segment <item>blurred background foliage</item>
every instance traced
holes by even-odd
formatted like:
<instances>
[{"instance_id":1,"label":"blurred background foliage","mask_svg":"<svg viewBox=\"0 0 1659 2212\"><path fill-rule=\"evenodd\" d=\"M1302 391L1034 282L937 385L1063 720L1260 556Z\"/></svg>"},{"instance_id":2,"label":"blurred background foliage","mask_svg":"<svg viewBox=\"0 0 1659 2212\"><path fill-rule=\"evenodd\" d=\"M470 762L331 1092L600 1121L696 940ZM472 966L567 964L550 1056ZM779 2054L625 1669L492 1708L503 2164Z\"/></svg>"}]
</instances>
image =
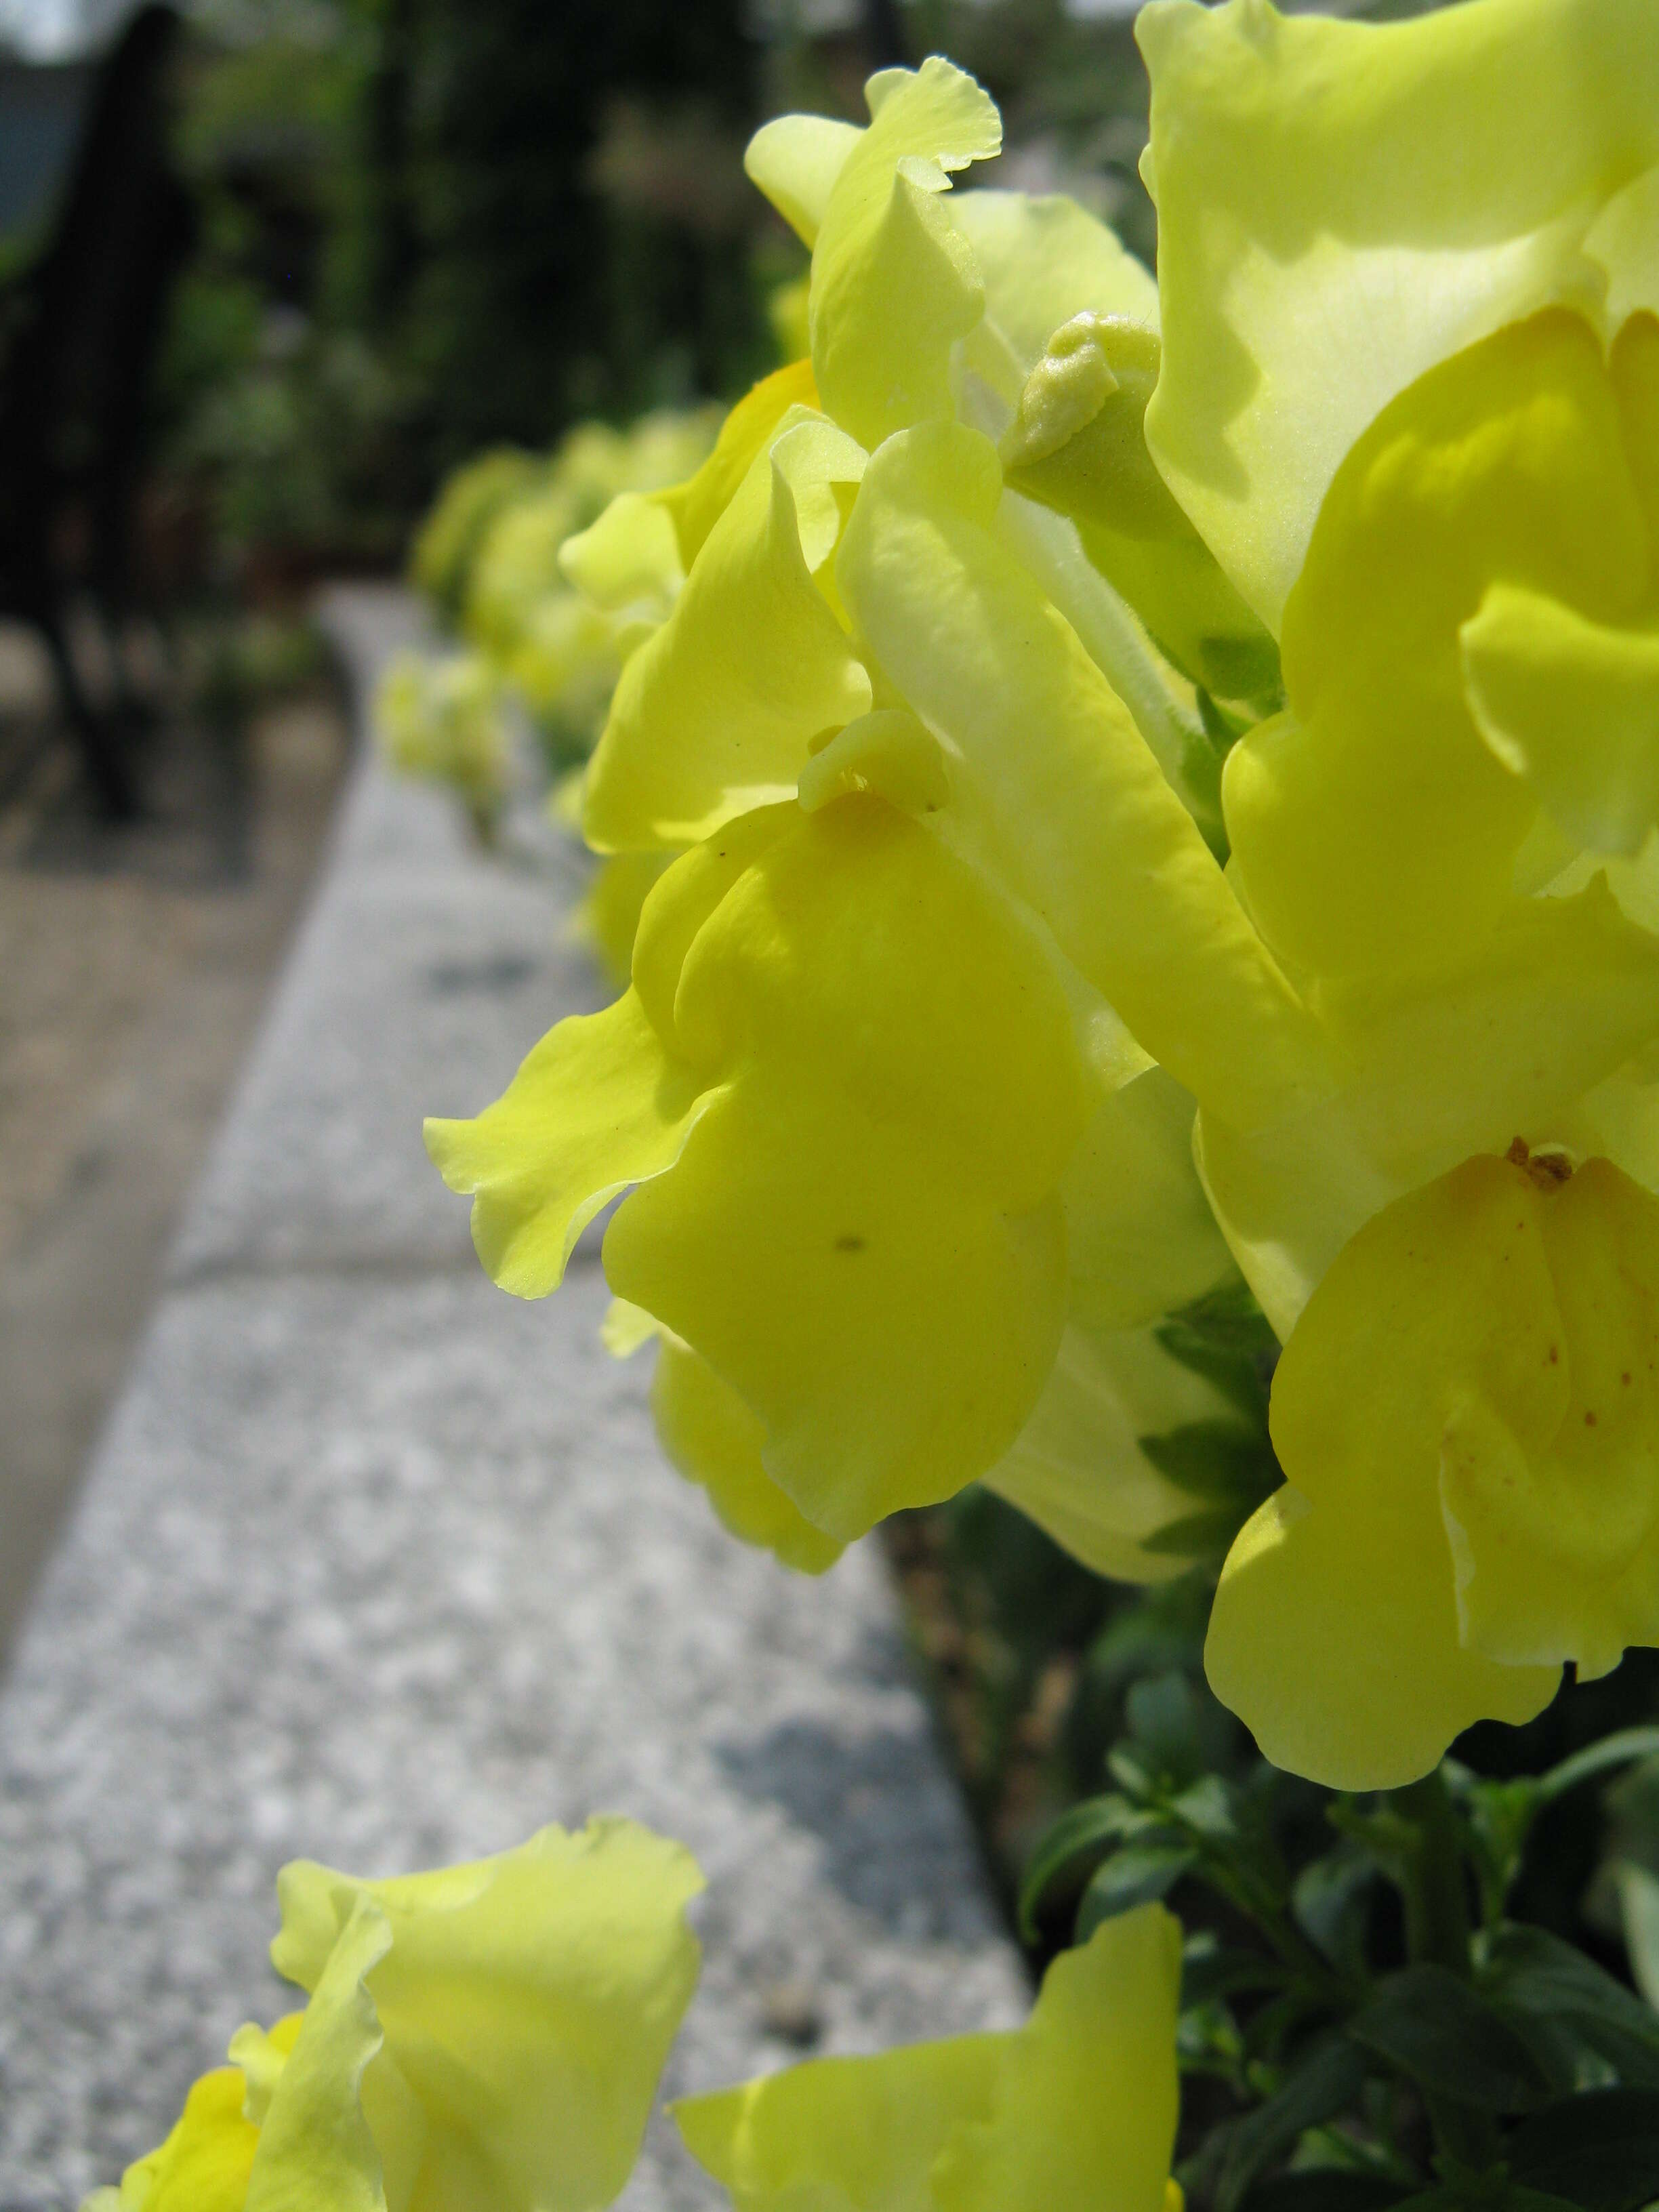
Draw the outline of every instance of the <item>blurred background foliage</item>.
<instances>
[{"instance_id":1,"label":"blurred background foliage","mask_svg":"<svg viewBox=\"0 0 1659 2212\"><path fill-rule=\"evenodd\" d=\"M623 423L647 408L736 397L779 356L769 302L805 257L741 173L745 138L766 115L799 106L860 118L869 67L946 50L981 76L1005 108L1010 150L987 181L1075 192L1151 258L1152 214L1134 167L1145 136L1146 85L1126 15L1076 15L1055 0L196 0L179 88L177 152L198 210L198 245L178 292L155 391L157 521L176 561L229 562L262 598L329 567L393 567L444 473L490 444L544 448L583 416ZM50 196L0 193L0 264L25 264L50 225ZM77 70L58 70L59 104L75 95Z\"/></svg>"}]
</instances>

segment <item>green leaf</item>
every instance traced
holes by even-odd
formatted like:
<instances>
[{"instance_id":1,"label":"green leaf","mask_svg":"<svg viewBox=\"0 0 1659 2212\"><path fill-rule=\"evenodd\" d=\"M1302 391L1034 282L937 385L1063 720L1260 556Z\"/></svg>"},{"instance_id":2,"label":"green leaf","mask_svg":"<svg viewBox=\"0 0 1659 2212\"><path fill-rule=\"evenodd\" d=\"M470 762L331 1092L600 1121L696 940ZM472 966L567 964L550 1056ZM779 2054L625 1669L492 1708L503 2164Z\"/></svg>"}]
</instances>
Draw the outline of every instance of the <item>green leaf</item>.
<instances>
[{"instance_id":1,"label":"green leaf","mask_svg":"<svg viewBox=\"0 0 1659 2212\"><path fill-rule=\"evenodd\" d=\"M1564 2037L1582 2044L1612 2067L1626 2087L1659 2088L1659 2014L1573 1946L1539 1928L1510 1925L1498 1933L1483 1983L1486 1993L1525 2033L1533 2021L1543 2033L1534 2045L1559 2046Z\"/></svg>"},{"instance_id":2,"label":"green leaf","mask_svg":"<svg viewBox=\"0 0 1659 2212\"><path fill-rule=\"evenodd\" d=\"M1164 1433L1138 1437L1139 1449L1169 1481L1194 1497L1231 1504L1246 1500L1249 1511L1279 1486L1283 1478L1269 1441L1261 1431L1221 1419L1186 1423Z\"/></svg>"},{"instance_id":3,"label":"green leaf","mask_svg":"<svg viewBox=\"0 0 1659 2212\"><path fill-rule=\"evenodd\" d=\"M1178 1784L1201 1773L1206 1761L1199 1732L1198 1703L1190 1682L1182 1673L1171 1669L1133 1684L1126 1696L1124 1711L1130 1734L1157 1770Z\"/></svg>"},{"instance_id":4,"label":"green leaf","mask_svg":"<svg viewBox=\"0 0 1659 2212\"><path fill-rule=\"evenodd\" d=\"M1070 1808L1041 1838L1026 1868L1019 1894L1018 1917L1021 1936L1028 1943L1037 1940L1036 1913L1051 1884L1063 1873L1074 1869L1078 1863L1109 1849L1125 1834L1126 1826L1135 1822L1134 1809L1116 1795L1109 1793L1084 1801Z\"/></svg>"},{"instance_id":5,"label":"green leaf","mask_svg":"<svg viewBox=\"0 0 1659 2212\"><path fill-rule=\"evenodd\" d=\"M1610 1768L1659 1754L1659 1727L1647 1725L1619 1731L1567 1758L1540 1778L1536 1785L1541 1803L1551 1803L1571 1789Z\"/></svg>"},{"instance_id":6,"label":"green leaf","mask_svg":"<svg viewBox=\"0 0 1659 2212\"><path fill-rule=\"evenodd\" d=\"M1283 1989L1288 1970L1279 1962L1266 1959L1258 1952L1220 1946L1210 1931L1200 1931L1188 1937L1183 1956L1181 2000L1183 2009L1197 2007L1233 1994Z\"/></svg>"},{"instance_id":7,"label":"green leaf","mask_svg":"<svg viewBox=\"0 0 1659 2212\"><path fill-rule=\"evenodd\" d=\"M1339 2115L1357 2099L1365 2075L1365 2063L1358 2047L1334 2030L1309 2045L1290 2076L1274 2096L1227 2130L1219 2161L1214 2193L1215 2212L1236 2212L1251 2183L1265 2167L1291 2150L1304 2131Z\"/></svg>"},{"instance_id":8,"label":"green leaf","mask_svg":"<svg viewBox=\"0 0 1659 2212\"><path fill-rule=\"evenodd\" d=\"M1255 2183L1243 2200L1241 2212L1383 2212L1383 2209L1398 2205L1416 2192L1416 2185L1379 2173L1349 2167L1327 2166L1282 2173Z\"/></svg>"},{"instance_id":9,"label":"green leaf","mask_svg":"<svg viewBox=\"0 0 1659 2212\"><path fill-rule=\"evenodd\" d=\"M1504 2019L1467 1984L1445 1967L1425 1963L1406 1967L1381 1984L1376 1996L1347 2027L1355 2040L1382 2057L1433 2096L1498 2113L1522 2111L1541 2102L1551 2085L1528 2044Z\"/></svg>"},{"instance_id":10,"label":"green leaf","mask_svg":"<svg viewBox=\"0 0 1659 2212\"><path fill-rule=\"evenodd\" d=\"M1077 1915L1074 1942L1084 1944L1103 1922L1130 1911L1142 1904L1163 1899L1182 1876L1192 1869L1200 1855L1194 1847L1164 1843L1130 1845L1109 1856L1095 1872L1083 1894Z\"/></svg>"},{"instance_id":11,"label":"green leaf","mask_svg":"<svg viewBox=\"0 0 1659 2212\"><path fill-rule=\"evenodd\" d=\"M1170 1804L1169 1812L1186 1827L1211 1844L1231 1847L1239 1841L1238 1818L1233 1790L1221 1776L1206 1773L1180 1793Z\"/></svg>"},{"instance_id":12,"label":"green leaf","mask_svg":"<svg viewBox=\"0 0 1659 2212\"><path fill-rule=\"evenodd\" d=\"M1233 1505L1183 1516L1141 1540L1141 1549L1153 1553L1198 1560L1224 1556L1248 1516L1248 1511Z\"/></svg>"},{"instance_id":13,"label":"green leaf","mask_svg":"<svg viewBox=\"0 0 1659 2212\"><path fill-rule=\"evenodd\" d=\"M1297 1877L1291 1897L1291 1910L1297 1923L1322 1954L1340 1969L1357 1974L1364 1972L1366 1924L1370 1894L1378 1880L1378 1869L1370 1851L1346 1838L1337 1849L1309 1863Z\"/></svg>"},{"instance_id":14,"label":"green leaf","mask_svg":"<svg viewBox=\"0 0 1659 2212\"><path fill-rule=\"evenodd\" d=\"M1277 1340L1248 1287L1241 1282L1212 1291L1167 1318L1155 1331L1156 1341L1174 1358L1211 1382L1265 1438L1267 1424L1267 1386L1279 1351Z\"/></svg>"},{"instance_id":15,"label":"green leaf","mask_svg":"<svg viewBox=\"0 0 1659 2212\"><path fill-rule=\"evenodd\" d=\"M1646 2089L1613 2088L1577 2094L1549 2106L1524 2122L1509 2143L1509 2163L1515 2179L1528 2187L1565 2197L1595 2212L1631 2212L1659 2198L1659 2093Z\"/></svg>"}]
</instances>

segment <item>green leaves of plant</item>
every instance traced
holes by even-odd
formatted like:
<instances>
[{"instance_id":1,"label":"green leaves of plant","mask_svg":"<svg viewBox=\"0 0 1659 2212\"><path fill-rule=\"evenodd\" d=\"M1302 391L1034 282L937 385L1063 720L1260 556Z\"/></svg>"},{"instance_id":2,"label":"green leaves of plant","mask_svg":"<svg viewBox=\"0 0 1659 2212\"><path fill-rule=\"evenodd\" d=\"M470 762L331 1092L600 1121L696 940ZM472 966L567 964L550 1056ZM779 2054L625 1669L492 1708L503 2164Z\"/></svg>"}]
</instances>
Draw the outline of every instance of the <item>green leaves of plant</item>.
<instances>
[{"instance_id":1,"label":"green leaves of plant","mask_svg":"<svg viewBox=\"0 0 1659 2212\"><path fill-rule=\"evenodd\" d=\"M1425 1963L1407 1967L1382 1981L1372 2000L1346 2026L1352 2040L1388 2060L1431 2096L1445 2098L1495 2114L1531 2110L1548 2099L1550 2081L1526 2040L1467 1983L1443 1966Z\"/></svg>"},{"instance_id":2,"label":"green leaves of plant","mask_svg":"<svg viewBox=\"0 0 1659 2212\"><path fill-rule=\"evenodd\" d=\"M1213 2189L1214 2212L1235 2212L1254 2178L1267 2166L1290 2150L1306 2130L1343 2112L1358 2097L1366 2071L1363 2055L1347 2038L1334 2032L1313 2044L1279 2092L1226 2131Z\"/></svg>"},{"instance_id":3,"label":"green leaves of plant","mask_svg":"<svg viewBox=\"0 0 1659 2212\"><path fill-rule=\"evenodd\" d=\"M1522 2185L1569 2199L1595 2212L1631 2212L1659 2198L1659 2092L1616 2087L1583 2094L1552 2104L1523 2123L1508 2144L1510 2174Z\"/></svg>"}]
</instances>

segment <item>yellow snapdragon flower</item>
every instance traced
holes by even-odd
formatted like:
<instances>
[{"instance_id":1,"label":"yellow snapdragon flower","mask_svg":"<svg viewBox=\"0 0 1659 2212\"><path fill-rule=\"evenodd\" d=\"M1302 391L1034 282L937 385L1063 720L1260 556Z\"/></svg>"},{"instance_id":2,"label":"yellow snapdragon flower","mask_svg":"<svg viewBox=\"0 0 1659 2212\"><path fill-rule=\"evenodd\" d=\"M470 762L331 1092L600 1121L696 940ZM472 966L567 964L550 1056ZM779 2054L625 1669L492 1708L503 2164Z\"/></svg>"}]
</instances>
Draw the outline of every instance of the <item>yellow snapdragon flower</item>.
<instances>
[{"instance_id":1,"label":"yellow snapdragon flower","mask_svg":"<svg viewBox=\"0 0 1659 2212\"><path fill-rule=\"evenodd\" d=\"M385 671L374 701L374 722L387 758L403 773L447 785L458 793L482 838L492 838L507 798L513 750L498 680L482 657L469 652L434 657L411 649L395 655Z\"/></svg>"},{"instance_id":2,"label":"yellow snapdragon flower","mask_svg":"<svg viewBox=\"0 0 1659 2212\"><path fill-rule=\"evenodd\" d=\"M283 1925L271 1948L277 1971L310 1992L307 2005L268 2032L246 2026L230 2045L231 2064L198 2080L167 2140L88 2202L83 2212L597 2212L621 2193L635 2160L662 2066L696 1980L700 1953L683 1913L702 1880L689 1853L628 1820L608 1818L574 1834L548 1827L518 1849L476 1864L380 1881L363 1881L301 1861L278 1877Z\"/></svg>"},{"instance_id":3,"label":"yellow snapdragon flower","mask_svg":"<svg viewBox=\"0 0 1659 2212\"><path fill-rule=\"evenodd\" d=\"M447 622L453 625L460 617L479 546L501 512L534 487L544 465L537 457L512 446L489 449L448 477L412 545L410 565L411 577Z\"/></svg>"},{"instance_id":4,"label":"yellow snapdragon flower","mask_svg":"<svg viewBox=\"0 0 1659 2212\"><path fill-rule=\"evenodd\" d=\"M1193 1506L1141 1442L1178 1428L1241 1429L1237 1407L1158 1339L1162 1318L1236 1276L1191 1164L1194 1082L1211 1072L1252 1098L1303 1070L1294 999L1238 907L1189 805L1147 741L1176 732L1179 692L1061 514L1004 493L1004 462L981 422L1012 424L1054 330L1085 307L1156 331L1154 288L1107 230L1068 201L949 191L951 176L999 144L995 111L972 80L940 60L872 80L869 131L795 116L766 126L750 147L749 171L811 246L811 357L765 380L731 415L705 466L679 491L616 506L566 556L592 592L634 593L672 552L651 510L669 517L684 580L665 620L629 659L585 785L588 841L618 855L684 852L645 901L629 994L605 1015L562 1025L534 1052L504 1099L475 1122L429 1124L432 1152L453 1187L476 1194L475 1237L495 1279L523 1296L553 1288L575 1235L608 1199L637 1183L606 1236L611 1287L652 1315L668 1346L659 1419L675 1463L696 1472L728 1520L804 1565L899 1506L944 1497L983 1474L1103 1571L1158 1577L1184 1564L1154 1540ZM1140 683L1132 710L1102 664Z\"/></svg>"},{"instance_id":5,"label":"yellow snapdragon flower","mask_svg":"<svg viewBox=\"0 0 1659 2212\"><path fill-rule=\"evenodd\" d=\"M1290 1484L1242 1533L1224 1572L1209 1641L1210 1677L1277 1761L1339 1786L1379 1786L1421 1774L1474 1718L1526 1719L1551 1697L1564 1660L1600 1674L1632 1642L1659 1642L1659 1402L1651 1396L1659 1241L1653 1051L1659 1030L1659 22L1637 0L1488 0L1389 27L1281 18L1261 0L1156 0L1139 21L1154 89L1148 173L1158 202L1164 353L1146 432L1164 477L1281 648L1285 705L1232 749L1222 791L1233 879L1267 948L1317 1020L1327 1080L1249 1114L1201 1084L1197 1154L1219 1225L1286 1347L1273 1390L1273 1432Z\"/></svg>"},{"instance_id":6,"label":"yellow snapdragon flower","mask_svg":"<svg viewBox=\"0 0 1659 2212\"><path fill-rule=\"evenodd\" d=\"M817 2058L731 2090L680 2100L672 2112L693 2156L729 2191L735 2212L791 2212L810 2205L841 2212L1180 2212L1181 2193L1170 2175L1178 2103L1175 2041L1181 1950L1179 1926L1160 1906L1148 1905L1102 1924L1085 1946L1060 1955L1048 1968L1029 2023L1014 2033L971 2034L866 2057Z\"/></svg>"}]
</instances>

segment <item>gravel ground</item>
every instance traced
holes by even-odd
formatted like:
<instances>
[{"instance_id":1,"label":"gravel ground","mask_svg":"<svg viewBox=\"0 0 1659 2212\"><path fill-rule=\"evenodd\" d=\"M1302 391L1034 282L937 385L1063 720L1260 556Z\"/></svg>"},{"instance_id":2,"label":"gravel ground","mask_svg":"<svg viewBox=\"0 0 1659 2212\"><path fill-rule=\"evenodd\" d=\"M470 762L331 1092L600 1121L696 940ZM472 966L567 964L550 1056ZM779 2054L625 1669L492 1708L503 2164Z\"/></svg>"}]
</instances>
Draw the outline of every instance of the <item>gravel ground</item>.
<instances>
[{"instance_id":1,"label":"gravel ground","mask_svg":"<svg viewBox=\"0 0 1659 2212\"><path fill-rule=\"evenodd\" d=\"M246 757L228 758L200 726L167 726L149 745L146 817L134 826L110 830L90 811L70 750L52 729L52 698L26 635L0 629L0 1656L3 1651L126 1368L151 1304L185 1197L209 1147L311 881L345 763L345 720L326 690L258 713L247 731Z\"/></svg>"}]
</instances>

